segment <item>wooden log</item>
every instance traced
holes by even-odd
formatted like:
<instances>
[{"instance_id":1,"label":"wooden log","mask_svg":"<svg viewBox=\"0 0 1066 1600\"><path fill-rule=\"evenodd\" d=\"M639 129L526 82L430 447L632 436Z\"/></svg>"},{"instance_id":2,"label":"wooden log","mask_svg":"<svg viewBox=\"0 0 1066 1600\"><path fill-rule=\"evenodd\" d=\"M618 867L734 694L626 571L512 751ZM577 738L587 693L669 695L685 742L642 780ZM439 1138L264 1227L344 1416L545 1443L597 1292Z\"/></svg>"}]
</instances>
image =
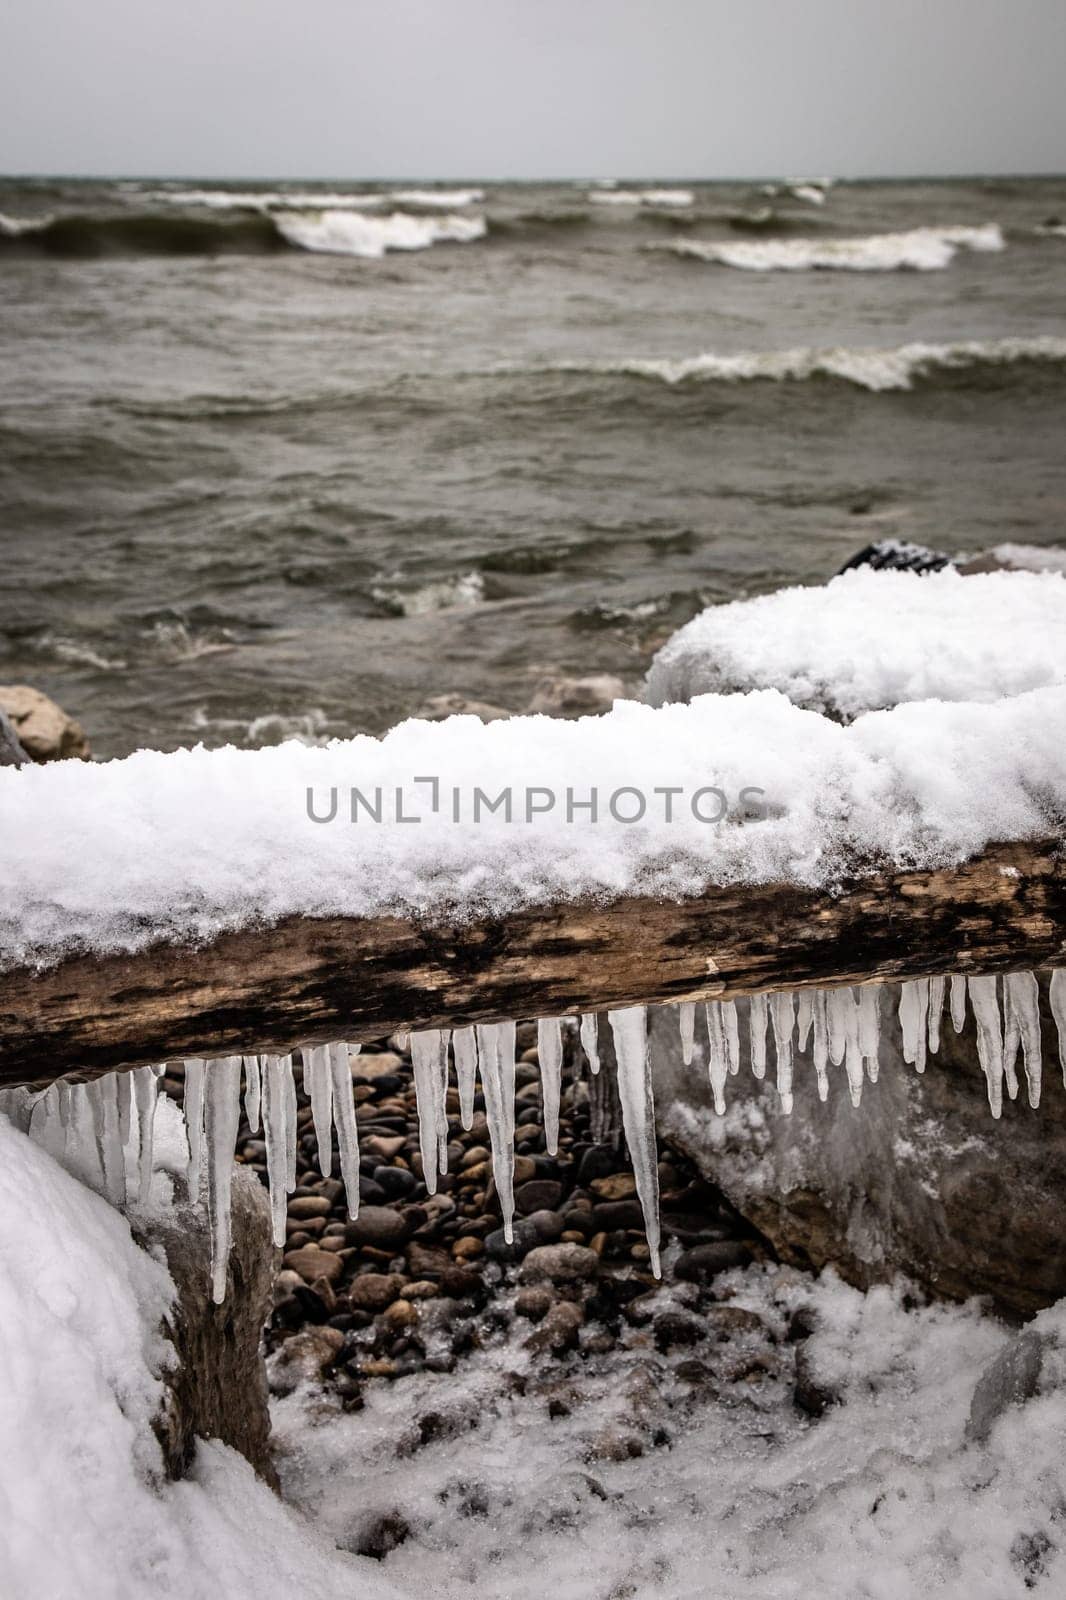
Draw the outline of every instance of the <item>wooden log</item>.
<instances>
[{"instance_id":1,"label":"wooden log","mask_svg":"<svg viewBox=\"0 0 1066 1600\"><path fill-rule=\"evenodd\" d=\"M855 878L833 895L783 884L714 887L698 898L675 903L629 897L601 906L575 902L462 925L422 923L402 918L291 920L222 936L204 949L161 944L136 955L72 958L36 975L21 968L0 973L0 1084L41 1083L78 1069L91 1074L179 1057L290 1049L305 1041L377 1039L400 1027L423 1028L693 999L721 998L759 991L919 977L939 973L1015 970L1066 963L1066 864L1059 841L998 845L959 867L936 871L883 873Z\"/></svg>"}]
</instances>

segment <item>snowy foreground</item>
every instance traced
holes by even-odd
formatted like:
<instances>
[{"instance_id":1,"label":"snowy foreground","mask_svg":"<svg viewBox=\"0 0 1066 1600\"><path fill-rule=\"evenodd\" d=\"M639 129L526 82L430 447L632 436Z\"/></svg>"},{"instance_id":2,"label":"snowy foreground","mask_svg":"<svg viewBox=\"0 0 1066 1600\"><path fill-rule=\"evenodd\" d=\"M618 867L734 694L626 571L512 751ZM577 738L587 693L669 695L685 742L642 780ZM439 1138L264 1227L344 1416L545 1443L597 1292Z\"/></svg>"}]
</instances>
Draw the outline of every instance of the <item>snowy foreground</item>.
<instances>
[{"instance_id":1,"label":"snowy foreground","mask_svg":"<svg viewBox=\"0 0 1066 1600\"><path fill-rule=\"evenodd\" d=\"M5 1600L143 1600L144 1596L364 1597L543 1596L591 1600L825 1596L829 1600L900 1600L929 1593L989 1600L1063 1591L1066 1564L1059 1549L1066 1480L1060 1447L1066 1420L1066 1311L1053 1307L1031 1325L1051 1336L1038 1395L996 1419L984 1444L964 1438L975 1381L1013 1334L974 1307L907 1309L903 1289L859 1292L780 1267L754 1267L717 1279L715 1291L744 1327L663 1352L648 1328L630 1328L608 1356L591 1348L561 1359L524 1349L522 1333L486 1332L484 1348L452 1372L369 1384L364 1412L348 1415L312 1386L275 1404L285 1508L229 1448L202 1444L191 1479L165 1485L151 1425L166 1348L157 1331L173 1292L164 1268L132 1244L126 1220L0 1117L0 1358L6 1378L0 1394L0 1566ZM796 1347L786 1333L797 1312L817 1324L803 1348L810 1380L836 1400L817 1420L795 1407ZM348 1553L374 1520L399 1513L409 1533L382 1565ZM159 1165L180 1164L177 1116L166 1115L159 1135ZM660 1289L661 1305L683 1317L690 1284ZM167 1174L157 1171L151 1204L166 1203Z\"/></svg>"}]
</instances>

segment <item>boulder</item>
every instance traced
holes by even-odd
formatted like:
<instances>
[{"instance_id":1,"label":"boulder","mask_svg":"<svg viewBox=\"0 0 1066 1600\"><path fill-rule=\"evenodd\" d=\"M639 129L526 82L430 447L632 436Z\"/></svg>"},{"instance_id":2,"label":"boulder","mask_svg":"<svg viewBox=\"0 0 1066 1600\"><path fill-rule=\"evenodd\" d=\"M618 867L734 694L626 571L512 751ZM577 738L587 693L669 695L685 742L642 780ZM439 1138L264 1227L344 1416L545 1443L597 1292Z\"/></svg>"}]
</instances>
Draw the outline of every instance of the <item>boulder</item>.
<instances>
[{"instance_id":1,"label":"boulder","mask_svg":"<svg viewBox=\"0 0 1066 1600\"><path fill-rule=\"evenodd\" d=\"M225 1301L217 1306L211 1300L209 1231L204 1207L180 1206L134 1225L138 1242L151 1251L161 1245L178 1294L165 1332L175 1347L176 1362L165 1378L165 1399L155 1425L169 1476L183 1477L193 1459L197 1438L219 1440L243 1454L259 1475L276 1488L277 1480L271 1458L267 1379L261 1348L262 1329L271 1308L276 1257L272 1237L268 1195L253 1174L237 1167L232 1178L232 1245Z\"/></svg>"},{"instance_id":2,"label":"boulder","mask_svg":"<svg viewBox=\"0 0 1066 1600\"><path fill-rule=\"evenodd\" d=\"M746 1025L741 1008L742 1075L729 1083L730 1108L721 1119L713 1113L706 1071L698 1059L687 1068L681 1061L676 1015L669 1009L651 1013L651 1052L660 1127L666 1139L687 1154L787 1261L805 1267L833 1266L845 1279L863 1288L903 1272L936 1296L957 1299L986 1294L1005 1312L1026 1316L1066 1295L1066 1098L1057 1065L1056 1033L1047 1005L1047 973L1041 975L1044 1071L1042 1103L1037 1111L1027 1104L1024 1077L1017 1101L1005 1100L1001 1121L991 1119L971 1015L958 1037L945 1013L939 1055L931 1056L923 1076L901 1060L897 985L885 986L878 1083L865 1083L860 1108L852 1109L842 1069L830 1067L830 1098L819 1103L810 1056L797 1057L795 1107L790 1117L781 1113L773 1086L773 1044L766 1082L754 1082L746 1067Z\"/></svg>"},{"instance_id":3,"label":"boulder","mask_svg":"<svg viewBox=\"0 0 1066 1600\"><path fill-rule=\"evenodd\" d=\"M27 685L0 685L0 711L10 723L19 743L30 759L36 762L75 758L86 759L90 756L89 742L81 726L44 693ZM4 743L3 729L0 727L0 746Z\"/></svg>"}]
</instances>

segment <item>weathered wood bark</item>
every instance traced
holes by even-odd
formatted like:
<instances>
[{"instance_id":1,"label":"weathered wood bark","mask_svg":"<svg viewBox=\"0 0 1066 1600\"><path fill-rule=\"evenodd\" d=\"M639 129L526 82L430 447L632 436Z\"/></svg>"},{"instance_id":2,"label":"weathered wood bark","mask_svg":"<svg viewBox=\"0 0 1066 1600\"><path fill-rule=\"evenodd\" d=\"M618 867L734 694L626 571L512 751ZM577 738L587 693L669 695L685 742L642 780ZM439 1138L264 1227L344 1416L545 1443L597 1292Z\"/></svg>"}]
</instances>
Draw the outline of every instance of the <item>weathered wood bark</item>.
<instances>
[{"instance_id":1,"label":"weathered wood bark","mask_svg":"<svg viewBox=\"0 0 1066 1600\"><path fill-rule=\"evenodd\" d=\"M680 904L631 898L605 905L569 904L456 926L397 919L298 919L227 935L202 950L162 944L133 957L76 958L36 975L21 969L0 974L0 1083L45 1082L72 1070L95 1072L185 1056L289 1049L304 1041L371 1039L401 1027L422 1028L732 995L774 989L904 978L953 971L989 972L1066 964L1066 862L1059 841L997 846L958 868L933 872L894 872L855 879L834 896L786 885L720 887Z\"/></svg>"}]
</instances>

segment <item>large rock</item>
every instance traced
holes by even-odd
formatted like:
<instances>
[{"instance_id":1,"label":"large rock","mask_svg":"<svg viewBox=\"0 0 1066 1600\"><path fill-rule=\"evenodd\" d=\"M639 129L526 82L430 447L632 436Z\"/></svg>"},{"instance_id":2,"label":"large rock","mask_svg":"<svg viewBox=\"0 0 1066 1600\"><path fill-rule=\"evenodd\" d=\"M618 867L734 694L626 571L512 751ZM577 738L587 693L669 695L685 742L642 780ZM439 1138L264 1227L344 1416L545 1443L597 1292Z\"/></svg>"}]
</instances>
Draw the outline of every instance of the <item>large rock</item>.
<instances>
[{"instance_id":1,"label":"large rock","mask_svg":"<svg viewBox=\"0 0 1066 1600\"><path fill-rule=\"evenodd\" d=\"M1027 1104L1024 1081L1017 1102L1006 1101L1001 1122L990 1116L971 1017L958 1037L945 1013L941 1047L921 1077L902 1060L896 1012L899 988L890 984L884 997L879 1081L865 1086L859 1110L850 1104L842 1067L830 1069L829 1102L818 1102L810 1057L797 1058L795 1111L782 1115L773 1086L773 1044L766 1084L753 1081L746 1066L746 1028L742 1018L742 1075L726 1086L731 1105L724 1119L714 1116L704 1063L681 1064L676 1016L670 1008L652 1013L651 1045L659 1123L666 1138L686 1152L790 1263L819 1269L829 1264L862 1288L904 1272L938 1296L957 1298L986 1293L1005 1311L1026 1316L1066 1295L1066 1098L1058 1069L1055 1029L1046 1004L1046 974L1041 974L1044 1076L1042 1104L1035 1112Z\"/></svg>"},{"instance_id":2,"label":"large rock","mask_svg":"<svg viewBox=\"0 0 1066 1600\"><path fill-rule=\"evenodd\" d=\"M272 1245L269 1202L265 1191L253 1174L237 1167L233 1175L232 1202L233 1242L225 1301L220 1306L212 1303L209 1266L210 1242L204 1209L179 1205L160 1218L136 1226L137 1239L148 1249L161 1245L178 1292L173 1317L166 1331L175 1348L176 1362L166 1379L166 1397L156 1427L169 1475L181 1478L193 1459L197 1438L222 1440L245 1456L263 1479L278 1487L270 1452L270 1423L266 1372L260 1346L263 1327L271 1307L276 1254Z\"/></svg>"},{"instance_id":3,"label":"large rock","mask_svg":"<svg viewBox=\"0 0 1066 1600\"><path fill-rule=\"evenodd\" d=\"M89 742L81 726L41 691L26 685L0 685L0 710L10 721L19 742L29 757L38 762L72 758L87 759L90 754ZM0 729L0 744L4 740Z\"/></svg>"}]
</instances>

